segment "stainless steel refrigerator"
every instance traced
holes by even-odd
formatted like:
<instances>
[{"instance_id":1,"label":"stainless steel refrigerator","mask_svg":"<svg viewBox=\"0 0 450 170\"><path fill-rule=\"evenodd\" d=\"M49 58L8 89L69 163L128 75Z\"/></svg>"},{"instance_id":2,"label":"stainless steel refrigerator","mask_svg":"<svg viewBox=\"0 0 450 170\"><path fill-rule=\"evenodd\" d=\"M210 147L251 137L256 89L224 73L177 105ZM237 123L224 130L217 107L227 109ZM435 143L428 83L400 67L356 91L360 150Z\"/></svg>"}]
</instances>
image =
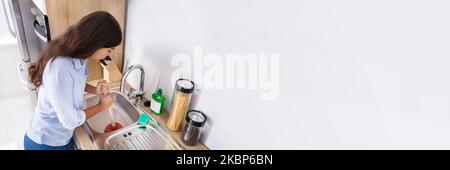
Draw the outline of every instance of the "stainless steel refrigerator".
<instances>
[{"instance_id":1,"label":"stainless steel refrigerator","mask_svg":"<svg viewBox=\"0 0 450 170\"><path fill-rule=\"evenodd\" d=\"M14 29L13 33L18 41L21 55L21 61L17 67L21 82L21 86L29 92L32 99L33 106L35 106L37 101L37 94L38 89L28 82L28 67L30 64L38 59L40 53L51 38L47 15L45 9L45 2L42 0L3 0L4 6L9 6L9 13L12 20L11 24Z\"/></svg>"}]
</instances>

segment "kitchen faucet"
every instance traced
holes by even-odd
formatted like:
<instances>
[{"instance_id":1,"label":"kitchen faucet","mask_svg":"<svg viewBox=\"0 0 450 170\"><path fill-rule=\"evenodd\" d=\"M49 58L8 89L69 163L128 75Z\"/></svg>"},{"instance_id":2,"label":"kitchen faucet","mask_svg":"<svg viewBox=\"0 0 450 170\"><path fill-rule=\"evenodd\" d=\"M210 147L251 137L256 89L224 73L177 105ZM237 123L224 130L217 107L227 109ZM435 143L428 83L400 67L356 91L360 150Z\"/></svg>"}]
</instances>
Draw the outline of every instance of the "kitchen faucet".
<instances>
[{"instance_id":1,"label":"kitchen faucet","mask_svg":"<svg viewBox=\"0 0 450 170\"><path fill-rule=\"evenodd\" d=\"M136 104L141 100L144 94L144 89L143 91L144 86L144 82L145 72L142 66L140 65L131 65L122 77L120 87L120 93L127 96ZM139 69L141 72L139 89L137 92L135 89L131 88L129 93L125 93L125 83L127 78L132 71L136 69Z\"/></svg>"}]
</instances>

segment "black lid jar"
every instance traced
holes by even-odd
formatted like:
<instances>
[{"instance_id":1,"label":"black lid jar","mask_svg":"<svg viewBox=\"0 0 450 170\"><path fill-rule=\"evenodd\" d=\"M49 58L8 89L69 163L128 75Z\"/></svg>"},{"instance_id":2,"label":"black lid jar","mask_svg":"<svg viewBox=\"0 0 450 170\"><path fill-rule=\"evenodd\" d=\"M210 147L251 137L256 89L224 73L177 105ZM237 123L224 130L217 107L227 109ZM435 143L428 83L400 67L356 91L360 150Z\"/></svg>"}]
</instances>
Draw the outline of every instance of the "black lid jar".
<instances>
[{"instance_id":1,"label":"black lid jar","mask_svg":"<svg viewBox=\"0 0 450 170\"><path fill-rule=\"evenodd\" d=\"M206 117L201 111L195 110L189 110L186 115L184 127L182 133L182 137L181 139L183 143L189 146L193 146L197 144L198 144L201 134L203 130L203 126L204 126L206 121Z\"/></svg>"}]
</instances>

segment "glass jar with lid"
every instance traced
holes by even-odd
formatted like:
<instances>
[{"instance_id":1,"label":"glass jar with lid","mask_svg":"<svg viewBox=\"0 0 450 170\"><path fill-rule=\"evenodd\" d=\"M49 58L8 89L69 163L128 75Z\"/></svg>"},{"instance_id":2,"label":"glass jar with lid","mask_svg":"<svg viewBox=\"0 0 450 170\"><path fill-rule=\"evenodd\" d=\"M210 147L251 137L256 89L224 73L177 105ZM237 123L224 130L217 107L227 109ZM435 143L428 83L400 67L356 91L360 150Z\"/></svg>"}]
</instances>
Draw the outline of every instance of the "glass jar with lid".
<instances>
[{"instance_id":1,"label":"glass jar with lid","mask_svg":"<svg viewBox=\"0 0 450 170\"><path fill-rule=\"evenodd\" d=\"M206 117L203 113L203 112L196 110L191 110L187 112L181 138L182 142L187 145L192 146L197 145L201 136L203 130L203 126L204 126L206 121Z\"/></svg>"},{"instance_id":2,"label":"glass jar with lid","mask_svg":"<svg viewBox=\"0 0 450 170\"><path fill-rule=\"evenodd\" d=\"M191 98L192 94L194 90L194 84L191 80L185 79L178 79L175 84L175 87L173 95L170 109L169 114L169 118L167 122L167 126L169 130L174 131L178 131L181 129L181 125L185 116L186 112L188 111Z\"/></svg>"}]
</instances>

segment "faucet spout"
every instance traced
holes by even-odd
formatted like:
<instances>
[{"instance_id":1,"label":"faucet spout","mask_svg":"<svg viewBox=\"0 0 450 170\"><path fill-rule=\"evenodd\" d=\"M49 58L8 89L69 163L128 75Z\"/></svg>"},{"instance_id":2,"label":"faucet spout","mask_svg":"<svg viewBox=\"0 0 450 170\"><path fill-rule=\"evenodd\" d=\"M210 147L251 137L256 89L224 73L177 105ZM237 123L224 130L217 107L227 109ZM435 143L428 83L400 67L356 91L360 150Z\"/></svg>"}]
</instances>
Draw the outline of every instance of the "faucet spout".
<instances>
[{"instance_id":1,"label":"faucet spout","mask_svg":"<svg viewBox=\"0 0 450 170\"><path fill-rule=\"evenodd\" d=\"M130 74L132 72L137 69L140 70L141 73L140 78L139 90L138 91L130 90L132 91L130 95L133 97L137 98L141 98L144 94L144 82L145 72L142 66L140 65L133 65L129 67L125 73L122 77L120 85L120 92L121 94L125 94L125 83L127 78Z\"/></svg>"}]
</instances>

